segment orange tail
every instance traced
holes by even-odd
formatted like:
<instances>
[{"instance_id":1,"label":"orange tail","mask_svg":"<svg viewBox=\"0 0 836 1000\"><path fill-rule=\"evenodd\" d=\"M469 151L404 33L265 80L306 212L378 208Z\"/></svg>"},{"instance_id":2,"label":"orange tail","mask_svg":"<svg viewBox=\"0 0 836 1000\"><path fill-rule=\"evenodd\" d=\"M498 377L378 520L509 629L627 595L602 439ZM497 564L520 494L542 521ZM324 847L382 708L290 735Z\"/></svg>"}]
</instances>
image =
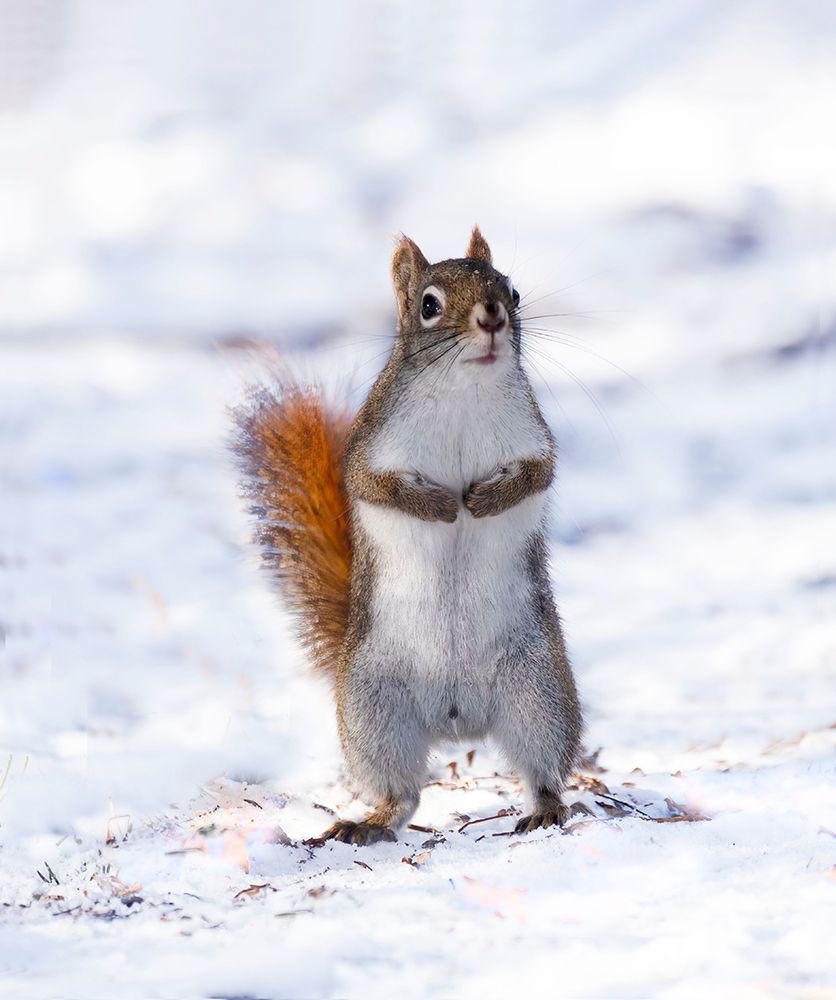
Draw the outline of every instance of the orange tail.
<instances>
[{"instance_id":1,"label":"orange tail","mask_svg":"<svg viewBox=\"0 0 836 1000\"><path fill-rule=\"evenodd\" d=\"M320 391L285 380L274 390L259 387L251 390L249 400L233 411L238 433L233 445L246 478L243 489L257 518L255 538L262 548L264 563L273 576L295 621L298 637L316 669L334 676L347 625L351 569L351 547L341 465L346 440L351 421L347 409L328 408Z\"/></svg>"}]
</instances>

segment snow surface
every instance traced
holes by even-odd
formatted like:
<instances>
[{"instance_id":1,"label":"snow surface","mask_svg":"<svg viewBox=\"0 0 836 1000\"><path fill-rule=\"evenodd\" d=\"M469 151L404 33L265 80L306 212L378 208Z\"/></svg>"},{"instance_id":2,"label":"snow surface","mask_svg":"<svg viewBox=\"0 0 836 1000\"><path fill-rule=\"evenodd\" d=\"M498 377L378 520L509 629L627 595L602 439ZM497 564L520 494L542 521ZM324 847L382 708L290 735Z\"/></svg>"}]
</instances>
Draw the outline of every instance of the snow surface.
<instances>
[{"instance_id":1,"label":"snow surface","mask_svg":"<svg viewBox=\"0 0 836 1000\"><path fill-rule=\"evenodd\" d=\"M529 992L558 997L830 997L836 989L836 696L836 150L832 138L834 19L827 3L520 3L512 19L498 3L449 5L131 4L66 3L49 74L30 100L0 114L0 395L3 415L0 712L0 990L8 997L490 997ZM329 692L310 676L258 568L227 452L228 407L278 352L359 402L383 359L392 323L386 264L394 231L409 231L432 258L460 253L476 219L551 337L529 336L531 373L561 449L552 538L553 576L588 719L588 758L570 797L581 804L567 829L510 838L521 789L489 746L452 746L438 754L414 824L396 843L364 848L316 841L335 811L350 818L363 810L343 785Z\"/></svg>"}]
</instances>

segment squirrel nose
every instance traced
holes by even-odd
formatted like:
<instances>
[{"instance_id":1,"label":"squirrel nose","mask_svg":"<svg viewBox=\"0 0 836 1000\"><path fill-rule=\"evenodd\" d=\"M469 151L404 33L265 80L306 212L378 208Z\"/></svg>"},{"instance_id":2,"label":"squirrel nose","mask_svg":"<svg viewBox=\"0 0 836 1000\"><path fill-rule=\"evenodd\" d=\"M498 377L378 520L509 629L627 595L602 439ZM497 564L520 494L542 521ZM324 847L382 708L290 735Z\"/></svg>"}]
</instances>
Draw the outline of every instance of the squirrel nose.
<instances>
[{"instance_id":1,"label":"squirrel nose","mask_svg":"<svg viewBox=\"0 0 836 1000\"><path fill-rule=\"evenodd\" d=\"M504 327L506 320L504 312L496 301L489 301L483 304L485 316L479 316L477 321L480 328L492 334L497 332Z\"/></svg>"}]
</instances>

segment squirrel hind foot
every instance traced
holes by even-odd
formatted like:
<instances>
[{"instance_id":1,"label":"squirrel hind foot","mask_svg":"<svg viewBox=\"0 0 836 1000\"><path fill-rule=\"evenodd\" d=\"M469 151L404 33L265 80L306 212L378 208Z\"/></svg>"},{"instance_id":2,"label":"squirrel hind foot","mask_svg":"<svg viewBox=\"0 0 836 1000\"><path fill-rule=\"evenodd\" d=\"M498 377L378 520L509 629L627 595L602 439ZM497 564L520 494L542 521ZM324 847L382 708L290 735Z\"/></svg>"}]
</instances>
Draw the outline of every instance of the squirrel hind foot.
<instances>
[{"instance_id":1,"label":"squirrel hind foot","mask_svg":"<svg viewBox=\"0 0 836 1000\"><path fill-rule=\"evenodd\" d=\"M323 839L327 840L331 839L350 844L361 846L371 845L381 841L396 841L396 834L391 828L383 824L366 821L356 822L340 820L334 823L323 835Z\"/></svg>"},{"instance_id":2,"label":"squirrel hind foot","mask_svg":"<svg viewBox=\"0 0 836 1000\"><path fill-rule=\"evenodd\" d=\"M515 825L514 833L519 834L531 832L538 829L555 826L562 827L568 818L568 809L561 804L546 811L533 813L522 817Z\"/></svg>"}]
</instances>

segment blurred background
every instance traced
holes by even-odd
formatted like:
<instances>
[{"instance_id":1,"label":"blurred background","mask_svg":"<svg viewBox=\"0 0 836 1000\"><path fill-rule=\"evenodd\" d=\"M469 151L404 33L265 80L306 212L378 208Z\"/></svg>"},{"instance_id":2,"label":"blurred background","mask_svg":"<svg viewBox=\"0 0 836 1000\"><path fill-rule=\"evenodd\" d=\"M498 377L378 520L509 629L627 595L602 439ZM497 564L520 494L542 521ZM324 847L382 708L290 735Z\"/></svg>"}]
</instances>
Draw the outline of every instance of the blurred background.
<instances>
[{"instance_id":1,"label":"blurred background","mask_svg":"<svg viewBox=\"0 0 836 1000\"><path fill-rule=\"evenodd\" d=\"M2 144L0 329L4 337L122 335L169 340L253 333L309 343L352 325L378 324L391 306L386 269L392 234L405 228L435 256L455 255L475 218L489 232L502 258L553 291L574 276L606 270L606 283L584 289L583 304L597 309L657 304L672 277L734 267L734 293L708 296L712 318L731 322L756 263L768 256L783 279L758 283L763 328L749 335L760 346L812 306L789 300L787 285L810 295L826 283L824 253L832 240L834 153L828 124L833 112L833 10L827 3L735 2L524 2L511 8L501 3L270 2L108 2L104 0L4 0L0 6L0 140ZM678 311L698 309L696 280L676 295Z\"/></svg>"},{"instance_id":2,"label":"blurred background","mask_svg":"<svg viewBox=\"0 0 836 1000\"><path fill-rule=\"evenodd\" d=\"M683 744L733 735L742 748L832 720L836 538L834 469L836 269L836 26L832 4L693 0L426 3L167 0L0 0L0 386L4 435L0 739L10 763L3 793L5 835L98 828L111 797L137 816L221 772L302 785L338 766L330 712L305 678L282 616L257 573L226 447L231 406L263 360L278 354L361 400L389 345L394 315L387 267L395 233L407 231L433 260L461 254L477 221L547 334L529 339L528 363L563 456L553 532L555 578L590 719L590 745L606 745L613 765L667 766Z\"/></svg>"},{"instance_id":3,"label":"blurred background","mask_svg":"<svg viewBox=\"0 0 836 1000\"><path fill-rule=\"evenodd\" d=\"M561 0L388 2L384 0L0 0L0 898L10 995L414 996L488 996L559 981L571 996L677 996L720 995L733 982L749 985L739 996L807 996L833 972L824 906L832 894L833 766L836 614L836 7L826 0ZM520 843L456 832L464 809L486 817L520 798L516 785L475 792L468 778L503 766L483 747L465 768L462 747L433 757L432 774L463 777L426 791L417 822L450 835L422 870L401 864L402 845L383 845L367 865L340 849L288 846L322 831L326 807L359 809L335 780L341 767L329 693L307 675L279 604L260 574L228 449L229 409L277 357L360 404L391 345L394 314L388 267L395 234L406 231L432 260L461 255L476 221L526 300L525 362L560 449L550 538L553 578L587 718L587 745L609 785L670 812L681 802L713 822L589 821L582 834ZM514 912L523 895L530 921L522 933Z\"/></svg>"}]
</instances>

